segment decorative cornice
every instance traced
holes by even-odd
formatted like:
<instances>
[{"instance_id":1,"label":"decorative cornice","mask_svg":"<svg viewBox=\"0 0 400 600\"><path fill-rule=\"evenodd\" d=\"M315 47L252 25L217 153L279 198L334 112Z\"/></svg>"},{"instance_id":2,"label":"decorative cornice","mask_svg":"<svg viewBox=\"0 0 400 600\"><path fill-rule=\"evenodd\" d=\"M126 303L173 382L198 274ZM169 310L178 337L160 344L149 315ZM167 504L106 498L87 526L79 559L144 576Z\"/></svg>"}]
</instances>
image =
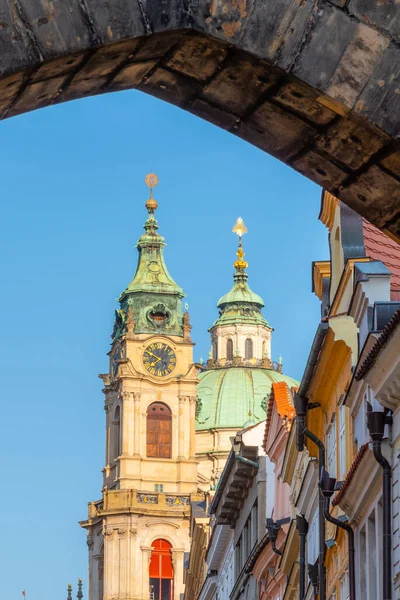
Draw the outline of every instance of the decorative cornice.
<instances>
[{"instance_id":1,"label":"decorative cornice","mask_svg":"<svg viewBox=\"0 0 400 600\"><path fill-rule=\"evenodd\" d=\"M329 279L331 275L331 268L330 261L314 261L313 264L313 290L317 297L322 301L323 287L323 279Z\"/></svg>"}]
</instances>

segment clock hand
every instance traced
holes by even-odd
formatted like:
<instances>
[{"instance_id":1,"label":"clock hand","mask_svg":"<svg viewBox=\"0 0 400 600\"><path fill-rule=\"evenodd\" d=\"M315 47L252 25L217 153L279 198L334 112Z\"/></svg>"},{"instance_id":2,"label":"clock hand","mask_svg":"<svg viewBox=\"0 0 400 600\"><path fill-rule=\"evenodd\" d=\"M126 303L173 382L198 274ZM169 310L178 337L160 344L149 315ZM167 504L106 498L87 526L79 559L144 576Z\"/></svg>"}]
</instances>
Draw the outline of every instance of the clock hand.
<instances>
[{"instance_id":1,"label":"clock hand","mask_svg":"<svg viewBox=\"0 0 400 600\"><path fill-rule=\"evenodd\" d=\"M152 355L152 357L157 359L157 361L162 360L160 359L162 358L158 357L149 351L148 350L146 351L151 357Z\"/></svg>"}]
</instances>

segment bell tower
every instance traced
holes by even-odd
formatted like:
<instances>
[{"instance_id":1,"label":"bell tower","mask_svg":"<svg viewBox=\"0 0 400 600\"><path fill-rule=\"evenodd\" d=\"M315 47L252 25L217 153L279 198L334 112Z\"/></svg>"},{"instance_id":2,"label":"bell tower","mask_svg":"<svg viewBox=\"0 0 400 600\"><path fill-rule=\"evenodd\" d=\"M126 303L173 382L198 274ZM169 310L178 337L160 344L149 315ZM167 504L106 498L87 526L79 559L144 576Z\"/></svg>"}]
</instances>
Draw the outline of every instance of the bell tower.
<instances>
[{"instance_id":1,"label":"bell tower","mask_svg":"<svg viewBox=\"0 0 400 600\"><path fill-rule=\"evenodd\" d=\"M119 307L115 312L108 373L100 375L104 385L106 421L106 451L101 500L89 503L88 519L80 524L86 529L89 549L89 600L178 600L183 590L183 558L189 547L189 517L191 496L197 492L197 464L195 458L195 425L197 370L193 362L193 344L191 340L189 313L182 313L183 291L170 276L164 260L164 238L159 234L155 214L158 205L153 196L153 189L159 183L156 175L148 174L145 180L151 192L146 204L148 214L143 234L137 242L138 260L135 276L119 297Z\"/></svg>"}]
</instances>

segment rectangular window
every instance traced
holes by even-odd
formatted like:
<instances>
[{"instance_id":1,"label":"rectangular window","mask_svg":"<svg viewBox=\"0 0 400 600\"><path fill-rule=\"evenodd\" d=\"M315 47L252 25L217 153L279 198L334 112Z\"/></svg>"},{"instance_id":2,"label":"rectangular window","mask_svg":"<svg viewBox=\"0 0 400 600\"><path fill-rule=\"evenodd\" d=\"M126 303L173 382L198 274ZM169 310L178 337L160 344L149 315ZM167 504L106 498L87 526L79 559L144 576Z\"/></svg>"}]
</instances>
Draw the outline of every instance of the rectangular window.
<instances>
[{"instance_id":1,"label":"rectangular window","mask_svg":"<svg viewBox=\"0 0 400 600\"><path fill-rule=\"evenodd\" d=\"M163 491L163 484L155 484L155 492L158 493L160 492L161 494Z\"/></svg>"},{"instance_id":2,"label":"rectangular window","mask_svg":"<svg viewBox=\"0 0 400 600\"><path fill-rule=\"evenodd\" d=\"M318 509L316 509L311 519L309 526L307 537L307 562L314 565L318 557L319 548L318 537Z\"/></svg>"},{"instance_id":3,"label":"rectangular window","mask_svg":"<svg viewBox=\"0 0 400 600\"><path fill-rule=\"evenodd\" d=\"M333 415L331 423L328 428L326 435L327 461L327 469L331 477L336 478L337 474L336 461L336 428L335 415Z\"/></svg>"},{"instance_id":4,"label":"rectangular window","mask_svg":"<svg viewBox=\"0 0 400 600\"><path fill-rule=\"evenodd\" d=\"M340 600L349 600L350 596L349 585L349 576L347 570L346 573L341 577L340 582Z\"/></svg>"},{"instance_id":5,"label":"rectangular window","mask_svg":"<svg viewBox=\"0 0 400 600\"><path fill-rule=\"evenodd\" d=\"M347 471L346 458L346 410L347 410L345 406L340 406L339 411L339 435L340 471L339 476L340 480L343 480L345 476Z\"/></svg>"}]
</instances>

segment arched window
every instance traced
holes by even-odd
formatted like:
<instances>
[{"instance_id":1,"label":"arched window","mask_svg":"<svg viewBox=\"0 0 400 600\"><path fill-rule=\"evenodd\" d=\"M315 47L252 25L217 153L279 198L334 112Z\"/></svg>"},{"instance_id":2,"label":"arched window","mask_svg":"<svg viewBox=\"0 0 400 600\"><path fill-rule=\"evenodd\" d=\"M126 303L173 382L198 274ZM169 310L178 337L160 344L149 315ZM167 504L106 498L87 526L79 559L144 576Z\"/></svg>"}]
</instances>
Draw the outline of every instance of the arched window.
<instances>
[{"instance_id":1,"label":"arched window","mask_svg":"<svg viewBox=\"0 0 400 600\"><path fill-rule=\"evenodd\" d=\"M266 348L266 341L264 340L262 344L262 358L266 357L265 356Z\"/></svg>"},{"instance_id":2,"label":"arched window","mask_svg":"<svg viewBox=\"0 0 400 600\"><path fill-rule=\"evenodd\" d=\"M147 410L147 457L158 458L171 458L172 450L172 417L171 412L168 406L159 402L157 402L150 405Z\"/></svg>"},{"instance_id":3,"label":"arched window","mask_svg":"<svg viewBox=\"0 0 400 600\"><path fill-rule=\"evenodd\" d=\"M121 453L121 429L120 408L118 405L115 410L113 422L113 459L117 458Z\"/></svg>"},{"instance_id":4,"label":"arched window","mask_svg":"<svg viewBox=\"0 0 400 600\"><path fill-rule=\"evenodd\" d=\"M212 345L213 360L215 360L215 362L218 358L218 342L216 341L214 341Z\"/></svg>"},{"instance_id":5,"label":"arched window","mask_svg":"<svg viewBox=\"0 0 400 600\"><path fill-rule=\"evenodd\" d=\"M172 547L170 543L162 539L157 539L152 544L152 548L151 559L149 568L150 586L150 598L153 600L173 600L173 575L172 552Z\"/></svg>"},{"instance_id":6,"label":"arched window","mask_svg":"<svg viewBox=\"0 0 400 600\"><path fill-rule=\"evenodd\" d=\"M233 360L233 343L232 339L228 339L227 341L226 352L226 356L227 360Z\"/></svg>"},{"instance_id":7,"label":"arched window","mask_svg":"<svg viewBox=\"0 0 400 600\"><path fill-rule=\"evenodd\" d=\"M247 338L245 342L245 359L249 359L253 358L253 343L251 339L249 338Z\"/></svg>"}]
</instances>

